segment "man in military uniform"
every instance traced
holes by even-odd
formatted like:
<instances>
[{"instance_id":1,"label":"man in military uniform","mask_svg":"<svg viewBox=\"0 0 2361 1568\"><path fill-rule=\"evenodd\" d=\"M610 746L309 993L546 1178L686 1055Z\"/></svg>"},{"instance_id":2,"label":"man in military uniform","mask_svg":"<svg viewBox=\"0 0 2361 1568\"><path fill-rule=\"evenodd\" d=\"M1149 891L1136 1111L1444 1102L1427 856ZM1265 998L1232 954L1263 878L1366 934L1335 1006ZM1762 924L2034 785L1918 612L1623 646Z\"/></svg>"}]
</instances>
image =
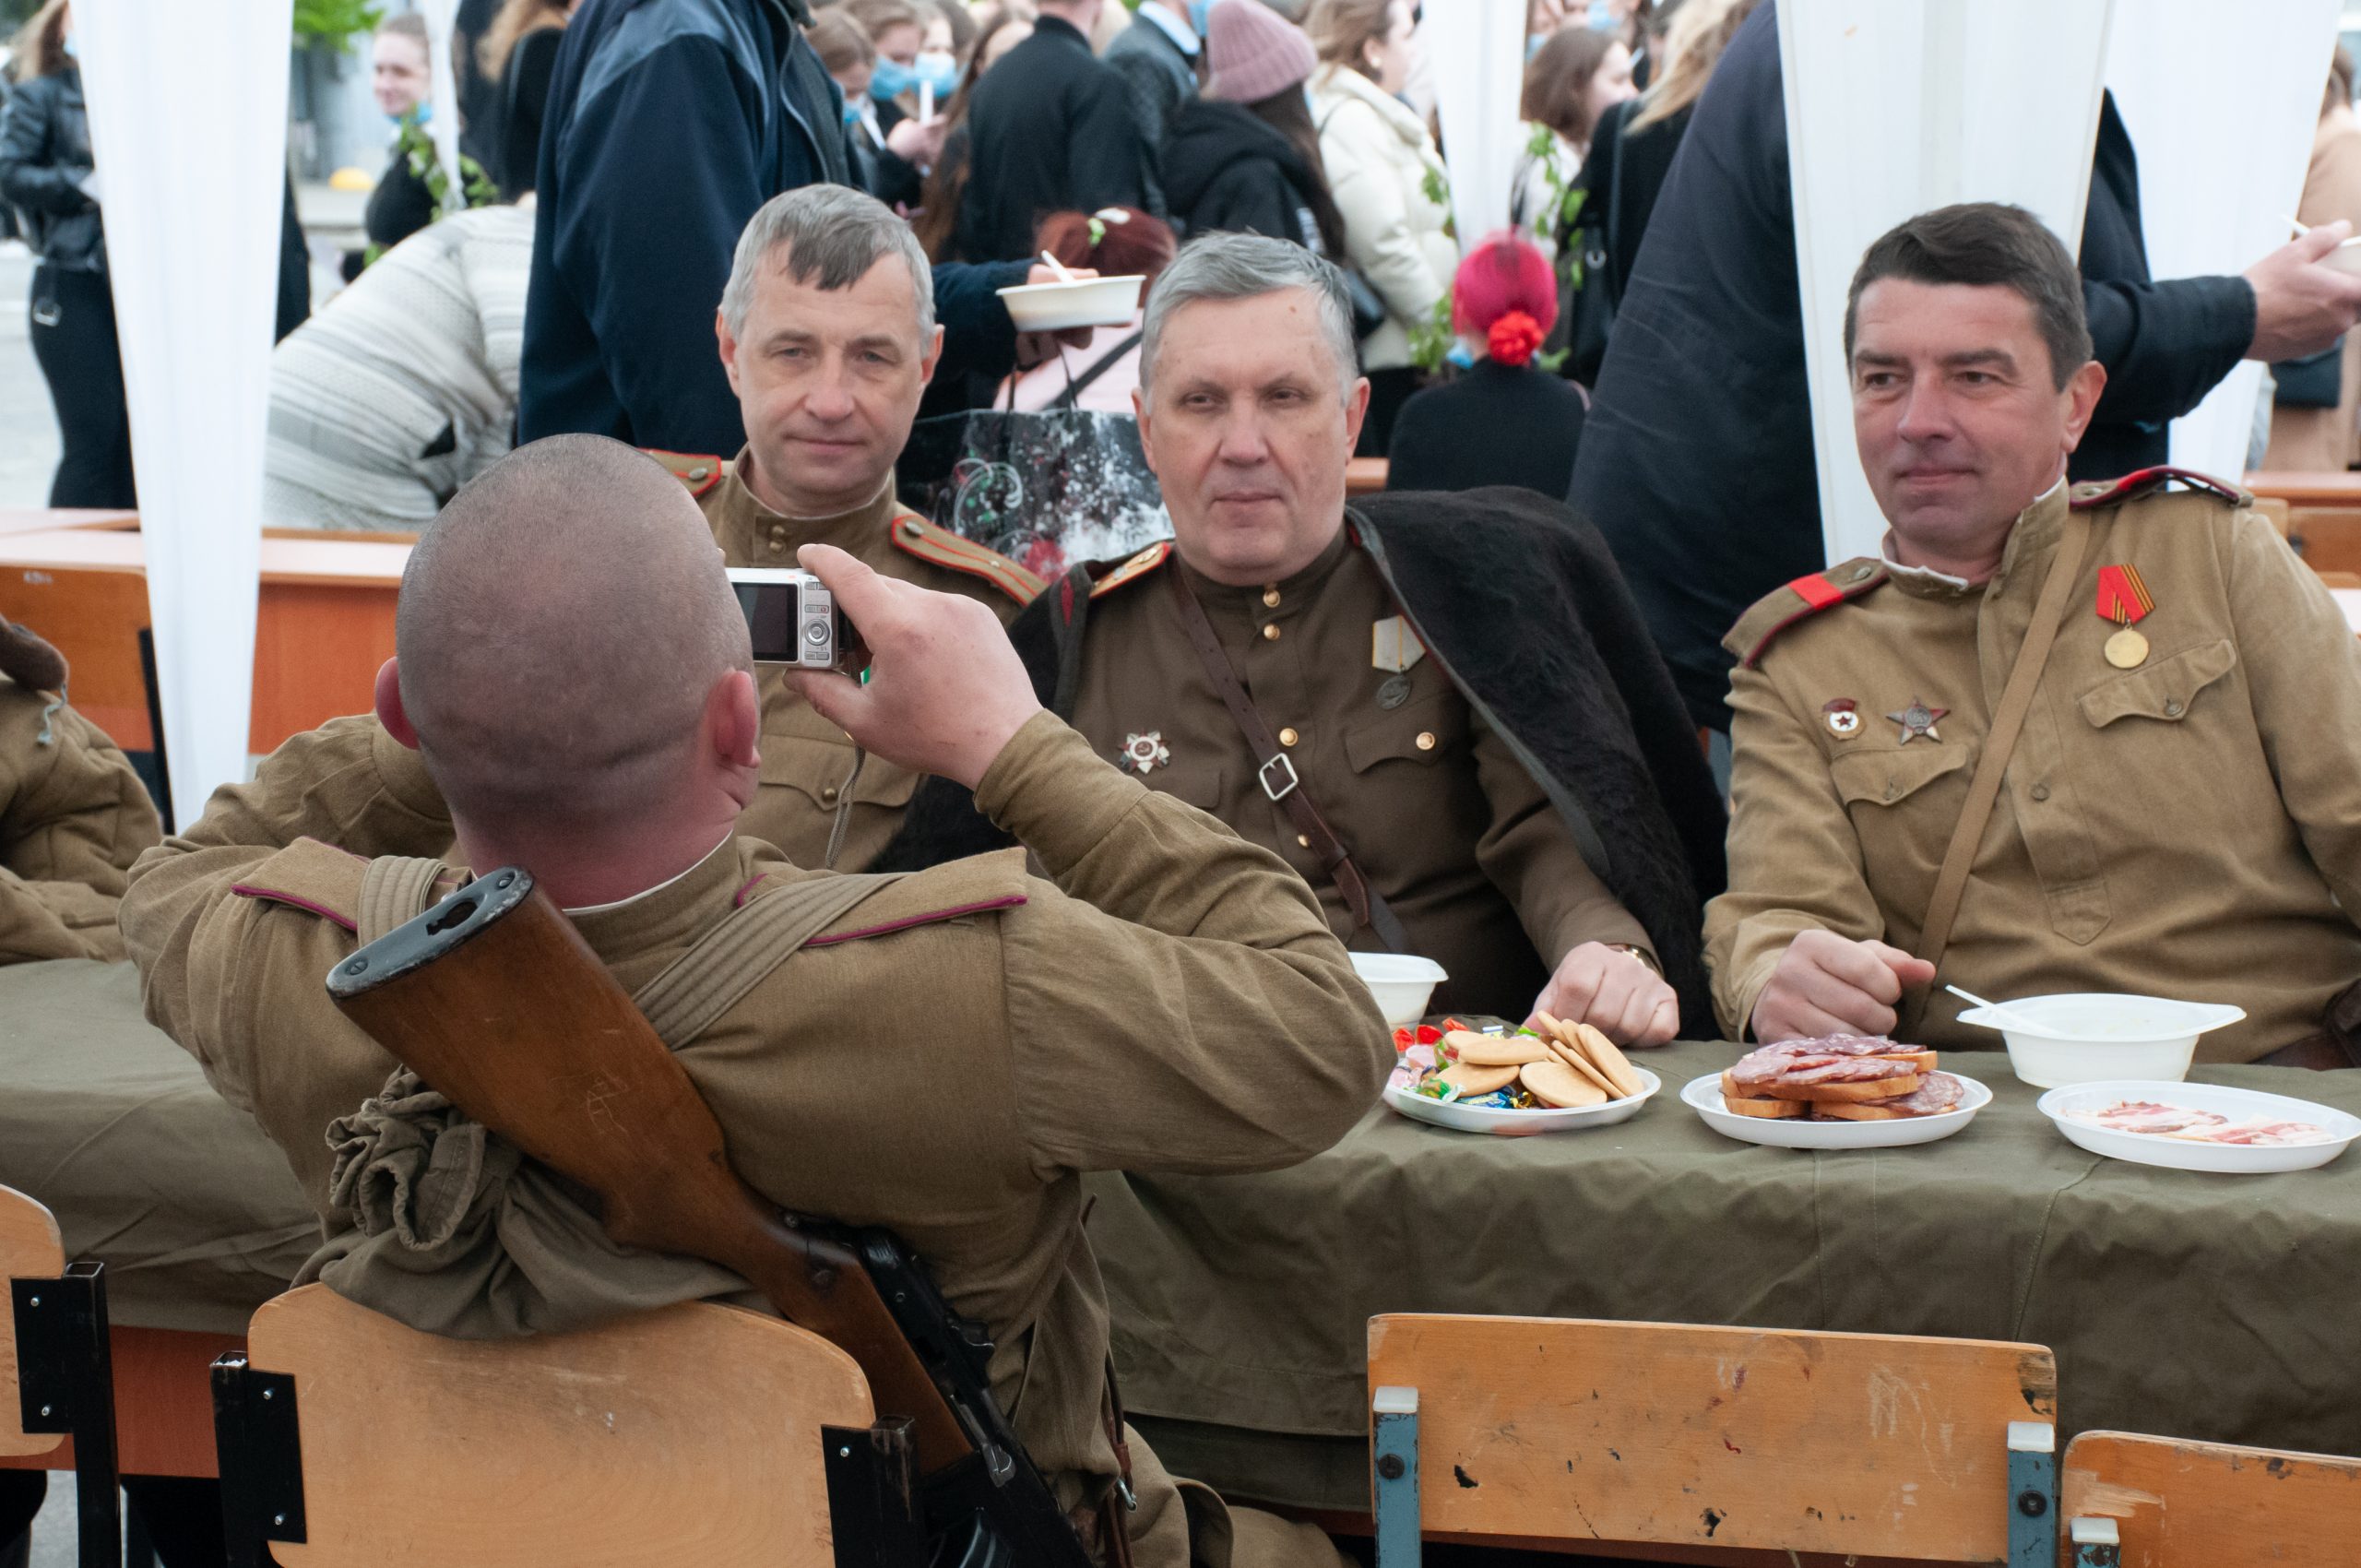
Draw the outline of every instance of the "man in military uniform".
<instances>
[{"instance_id":1,"label":"man in military uniform","mask_svg":"<svg viewBox=\"0 0 2361 1568\"><path fill-rule=\"evenodd\" d=\"M1697 899L1618 701L1579 709L1543 665L1550 642L1588 645L1579 628L1540 627L1525 649L1525 690L1473 684L1461 623L1501 618L1470 596L1418 618L1396 580L1417 541L1407 511L1346 516L1345 473L1369 397L1355 367L1347 297L1334 267L1295 246L1250 235L1214 235L1192 244L1160 278L1147 305L1137 406L1144 448L1158 479L1176 537L1079 588L1089 602L1076 676L1061 682L1060 708L1099 752L1149 786L1208 812L1287 861L1318 895L1339 937L1431 957L1449 974L1432 1005L1523 1018L1536 1008L1596 1025L1621 1044L1655 1045L1673 1038L1680 1015L1659 956L1693 956ZM1489 596L1545 593L1554 539L1574 525L1560 512L1499 552L1512 582L1481 585ZM1596 809L1566 761L1570 749L1629 760L1631 786L1613 813ZM1636 886L1675 914L1645 925L1619 893ZM1488 521L1478 510L1455 547L1469 552ZM1675 753L1703 778L1692 736L1683 732ZM1072 627L1074 583L1050 599ZM1659 710L1677 707L1658 665ZM1526 629L1498 624L1503 641Z\"/></svg>"},{"instance_id":2,"label":"man in military uniform","mask_svg":"<svg viewBox=\"0 0 2361 1568\"><path fill-rule=\"evenodd\" d=\"M154 1017L281 1146L334 1233L352 1225L331 1194L327 1127L375 1095L396 1064L328 1002L320 979L368 935L409 917L470 867L523 863L628 990L639 988L737 909L765 899L829 900L811 935L677 1055L718 1119L739 1171L787 1208L896 1229L929 1263L955 1310L990 1325L992 1384L1062 1502L1080 1511L1109 1494L1121 1463L1109 1427L1107 1304L1082 1222L1081 1170L1260 1170L1299 1161L1340 1137L1370 1106L1394 1054L1378 1015L1299 879L1278 860L1121 774L1038 704L997 622L976 603L892 581L826 546L805 550L873 650L872 681L799 673L804 693L883 758L956 779L1039 860L1045 880L1010 852L898 877L847 877L798 867L734 827L757 782L759 712L744 627L696 512L657 464L601 437L559 437L523 447L458 494L413 556L403 583L390 731L415 744L453 813L457 862L369 861L314 840L250 842L239 787L136 866L124 920ZM1189 1526L1172 1484L1133 1436L1135 1561L1166 1568L1190 1563ZM1239 1562L1335 1562L1316 1532L1240 1512L1232 1521ZM437 1288L420 1257L362 1279L377 1310L417 1318ZM473 632L500 626L500 659L483 659ZM576 1257L552 1292L600 1272Z\"/></svg>"},{"instance_id":3,"label":"man in military uniform","mask_svg":"<svg viewBox=\"0 0 2361 1568\"><path fill-rule=\"evenodd\" d=\"M1920 215L1872 244L1854 279L1845 331L1860 457L1891 529L1882 555L1798 580L1754 607L1731 634L1735 754L1729 889L1707 912L1708 956L1725 1028L1763 1039L1894 1029L1942 1047L1991 1045L1932 984L1937 973L1993 999L2081 992L2142 993L2239 1004L2247 1020L2203 1038L2201 1059L2348 1065L2326 1015L2361 974L2361 648L2327 591L2238 492L2201 477L2152 469L2110 485L2067 486L2064 471L2106 381L2091 352L2073 260L2038 221L2018 208L1975 203Z\"/></svg>"},{"instance_id":4,"label":"man in military uniform","mask_svg":"<svg viewBox=\"0 0 2361 1568\"><path fill-rule=\"evenodd\" d=\"M847 550L880 574L982 601L1007 622L1041 588L1039 578L986 547L965 540L896 504L892 474L940 354L943 332L932 315L932 275L907 224L869 196L842 186L811 185L777 196L760 209L742 233L715 322L721 357L742 410L747 444L737 457L654 452L697 500L730 567L791 567L801 543L826 543ZM908 769L873 756L854 772L854 747L841 730L816 717L774 667L763 669L760 785L740 828L776 845L799 865L823 867L841 811L846 829L834 866L849 872L868 868L899 828L918 779ZM338 721L292 742L303 758L283 757L264 781L292 772L329 790L321 800L265 790L242 802L239 809L279 819L282 839L322 833L366 852L438 855L451 845L445 811L423 770L369 718Z\"/></svg>"},{"instance_id":5,"label":"man in military uniform","mask_svg":"<svg viewBox=\"0 0 2361 1568\"><path fill-rule=\"evenodd\" d=\"M125 956L114 920L128 867L160 837L158 815L140 779L109 737L65 704L66 663L50 645L27 628L0 620L0 964L63 958L119 960Z\"/></svg>"}]
</instances>

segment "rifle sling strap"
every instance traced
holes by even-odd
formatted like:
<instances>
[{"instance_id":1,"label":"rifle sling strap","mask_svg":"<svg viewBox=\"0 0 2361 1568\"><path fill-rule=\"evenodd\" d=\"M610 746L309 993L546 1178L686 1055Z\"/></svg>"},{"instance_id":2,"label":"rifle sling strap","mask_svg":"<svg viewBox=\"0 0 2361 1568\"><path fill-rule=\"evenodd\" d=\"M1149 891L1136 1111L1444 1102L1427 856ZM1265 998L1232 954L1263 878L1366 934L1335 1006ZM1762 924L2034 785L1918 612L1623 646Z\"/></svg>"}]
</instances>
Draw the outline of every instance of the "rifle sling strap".
<instances>
[{"instance_id":1,"label":"rifle sling strap","mask_svg":"<svg viewBox=\"0 0 2361 1568\"><path fill-rule=\"evenodd\" d=\"M1187 635L1203 668L1257 761L1257 776L1266 794L1285 811L1295 828L1326 869L1358 927L1371 930L1387 950L1400 955L1417 952L1389 904L1366 877L1297 778L1293 764L1244 689L1201 604L1186 581L1185 569L1176 561L1167 573ZM1275 769L1284 768L1283 787L1274 788Z\"/></svg>"}]
</instances>

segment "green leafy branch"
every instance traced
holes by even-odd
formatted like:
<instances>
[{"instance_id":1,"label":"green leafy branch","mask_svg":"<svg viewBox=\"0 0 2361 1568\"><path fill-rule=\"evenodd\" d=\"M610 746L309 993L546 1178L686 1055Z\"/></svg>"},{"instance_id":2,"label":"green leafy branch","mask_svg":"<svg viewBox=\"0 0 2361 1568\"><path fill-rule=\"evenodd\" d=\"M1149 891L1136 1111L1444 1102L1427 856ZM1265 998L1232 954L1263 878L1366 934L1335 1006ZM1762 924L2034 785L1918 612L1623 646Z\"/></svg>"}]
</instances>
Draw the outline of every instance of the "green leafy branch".
<instances>
[{"instance_id":1,"label":"green leafy branch","mask_svg":"<svg viewBox=\"0 0 2361 1568\"><path fill-rule=\"evenodd\" d=\"M292 30L296 39L321 43L340 49L355 38L374 32L385 18L383 10L365 0L293 0Z\"/></svg>"}]
</instances>

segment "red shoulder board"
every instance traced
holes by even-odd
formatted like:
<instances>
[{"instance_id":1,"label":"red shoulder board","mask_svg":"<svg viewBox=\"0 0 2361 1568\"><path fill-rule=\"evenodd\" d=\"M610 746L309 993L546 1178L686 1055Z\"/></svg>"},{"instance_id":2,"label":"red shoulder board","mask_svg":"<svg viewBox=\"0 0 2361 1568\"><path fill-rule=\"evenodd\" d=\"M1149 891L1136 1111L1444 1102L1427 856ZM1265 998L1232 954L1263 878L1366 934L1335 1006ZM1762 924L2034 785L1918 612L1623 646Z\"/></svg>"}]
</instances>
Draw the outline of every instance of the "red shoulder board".
<instances>
[{"instance_id":1,"label":"red shoulder board","mask_svg":"<svg viewBox=\"0 0 2361 1568\"><path fill-rule=\"evenodd\" d=\"M644 452L660 463L680 480L693 498L700 498L720 481L724 469L724 459L713 455L685 454L653 448L642 448Z\"/></svg>"},{"instance_id":2,"label":"red shoulder board","mask_svg":"<svg viewBox=\"0 0 2361 1568\"><path fill-rule=\"evenodd\" d=\"M1738 656L1741 667L1752 667L1774 640L1788 627L1834 605L1868 593L1888 578L1884 563L1865 558L1841 564L1822 573L1801 576L1769 595L1748 610L1724 641L1724 647Z\"/></svg>"},{"instance_id":3,"label":"red shoulder board","mask_svg":"<svg viewBox=\"0 0 2361 1568\"><path fill-rule=\"evenodd\" d=\"M230 889L232 895L305 910L351 931L356 930L362 882L369 861L314 838L300 837L259 863Z\"/></svg>"},{"instance_id":4,"label":"red shoulder board","mask_svg":"<svg viewBox=\"0 0 2361 1568\"><path fill-rule=\"evenodd\" d=\"M1041 578L1017 563L983 545L968 540L905 508L898 510L889 529L890 542L898 551L945 569L982 579L1022 606L1030 603L1047 586Z\"/></svg>"},{"instance_id":5,"label":"red shoulder board","mask_svg":"<svg viewBox=\"0 0 2361 1568\"><path fill-rule=\"evenodd\" d=\"M2131 502L2159 492L2174 482L2217 496L2234 505L2242 506L2252 505L2253 495L2239 486L2195 470L2169 466L2158 466L2141 469L2114 481L2080 483L2071 487L2069 505L2075 510L2087 510Z\"/></svg>"},{"instance_id":6,"label":"red shoulder board","mask_svg":"<svg viewBox=\"0 0 2361 1568\"><path fill-rule=\"evenodd\" d=\"M1090 596L1094 600L1127 585L1161 566L1170 555L1172 548L1171 540L1163 540L1145 548L1122 563L1092 586Z\"/></svg>"}]
</instances>

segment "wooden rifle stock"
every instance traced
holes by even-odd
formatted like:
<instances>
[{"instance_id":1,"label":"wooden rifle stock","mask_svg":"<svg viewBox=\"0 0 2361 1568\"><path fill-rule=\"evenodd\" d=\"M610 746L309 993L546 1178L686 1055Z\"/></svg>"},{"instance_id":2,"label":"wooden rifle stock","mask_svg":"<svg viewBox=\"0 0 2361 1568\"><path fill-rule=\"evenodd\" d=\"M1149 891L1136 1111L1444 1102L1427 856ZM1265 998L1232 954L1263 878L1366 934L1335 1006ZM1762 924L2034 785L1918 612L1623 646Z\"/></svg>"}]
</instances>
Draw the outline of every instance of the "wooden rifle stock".
<instances>
[{"instance_id":1,"label":"wooden rifle stock","mask_svg":"<svg viewBox=\"0 0 2361 1568\"><path fill-rule=\"evenodd\" d=\"M742 1275L789 1320L837 1344L861 1365L880 1411L913 1420L920 1474L935 1472L975 1453L977 1448L895 1320L859 1254L837 1237L816 1234L751 1189L730 1165L720 1127L677 1060L569 921L521 867L492 872L334 968L327 987L338 1009L467 1115L600 1196L605 1230L623 1244L701 1257Z\"/></svg>"}]
</instances>

